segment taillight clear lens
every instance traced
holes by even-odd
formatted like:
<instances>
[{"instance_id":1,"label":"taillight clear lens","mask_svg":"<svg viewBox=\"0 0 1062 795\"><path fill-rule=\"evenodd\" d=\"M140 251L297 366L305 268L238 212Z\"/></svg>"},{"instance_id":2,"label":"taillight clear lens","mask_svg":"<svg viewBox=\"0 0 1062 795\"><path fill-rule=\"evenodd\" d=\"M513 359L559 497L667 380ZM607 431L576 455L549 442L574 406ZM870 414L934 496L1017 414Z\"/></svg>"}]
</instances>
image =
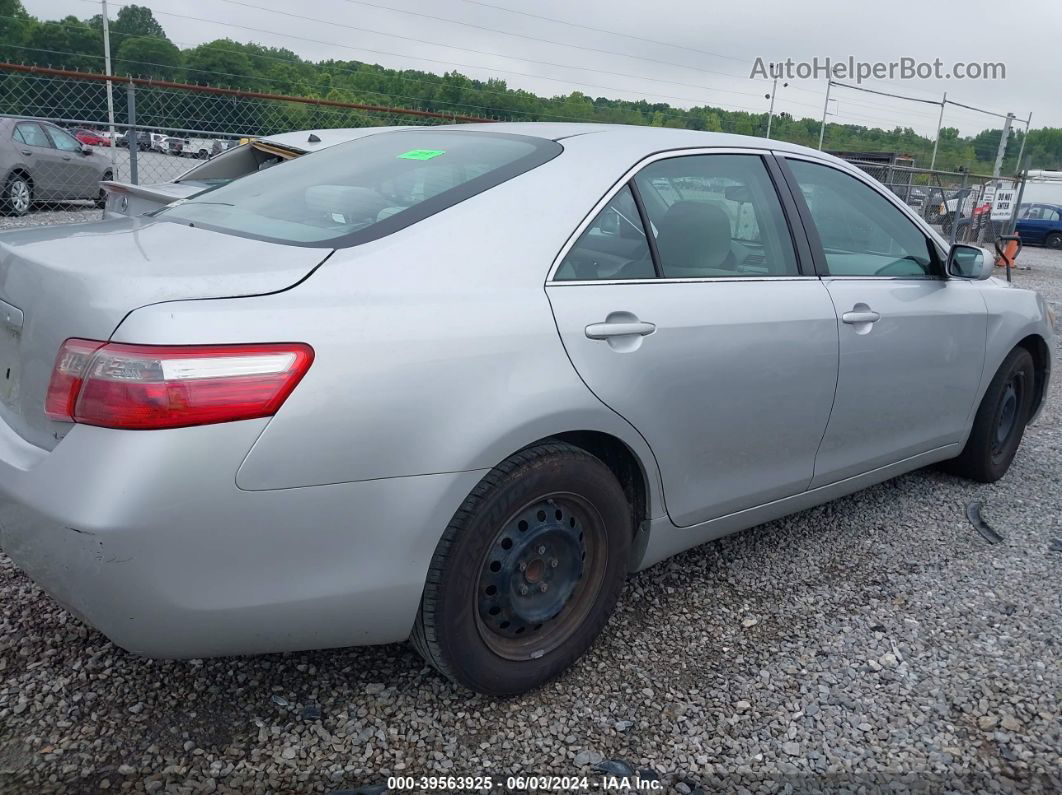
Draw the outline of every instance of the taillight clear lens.
<instances>
[{"instance_id":1,"label":"taillight clear lens","mask_svg":"<svg viewBox=\"0 0 1062 795\"><path fill-rule=\"evenodd\" d=\"M49 391L49 416L105 427L141 430L182 427L273 416L301 379L313 360L313 349L301 343L210 346L151 346L95 343L83 340L68 340L63 347L76 353L94 346L83 360L60 353ZM65 398L64 414L60 415L60 400ZM59 365L68 361L67 373ZM80 374L73 372L81 364Z\"/></svg>"},{"instance_id":2,"label":"taillight clear lens","mask_svg":"<svg viewBox=\"0 0 1062 795\"><path fill-rule=\"evenodd\" d=\"M45 414L52 419L69 421L73 419L74 405L82 385L82 377L94 352L106 344L102 342L69 338L61 347L56 359L45 402Z\"/></svg>"}]
</instances>

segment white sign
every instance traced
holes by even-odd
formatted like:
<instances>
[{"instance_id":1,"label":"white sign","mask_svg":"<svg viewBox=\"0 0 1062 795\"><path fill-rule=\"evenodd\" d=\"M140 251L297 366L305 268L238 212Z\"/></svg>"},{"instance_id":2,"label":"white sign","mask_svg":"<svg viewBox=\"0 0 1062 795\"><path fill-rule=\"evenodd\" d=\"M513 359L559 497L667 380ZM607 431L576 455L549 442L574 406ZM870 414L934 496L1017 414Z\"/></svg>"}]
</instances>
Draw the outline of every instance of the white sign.
<instances>
[{"instance_id":1,"label":"white sign","mask_svg":"<svg viewBox=\"0 0 1062 795\"><path fill-rule=\"evenodd\" d=\"M998 190L995 194L990 217L992 221L1005 221L1010 220L1014 212L1015 190Z\"/></svg>"}]
</instances>

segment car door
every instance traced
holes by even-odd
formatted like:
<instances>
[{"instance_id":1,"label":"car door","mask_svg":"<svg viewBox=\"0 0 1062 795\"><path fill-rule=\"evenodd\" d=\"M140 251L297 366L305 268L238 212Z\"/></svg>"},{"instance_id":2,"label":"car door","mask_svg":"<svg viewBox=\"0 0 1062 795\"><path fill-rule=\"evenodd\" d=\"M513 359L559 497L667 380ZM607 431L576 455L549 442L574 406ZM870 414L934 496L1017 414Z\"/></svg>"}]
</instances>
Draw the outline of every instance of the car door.
<instances>
[{"instance_id":1,"label":"car door","mask_svg":"<svg viewBox=\"0 0 1062 795\"><path fill-rule=\"evenodd\" d=\"M582 225L559 257L546 288L568 356L587 385L600 400L629 421L648 441L660 466L667 509L674 524L687 526L804 491L813 476L814 455L828 418L837 374L837 326L829 295L816 275L800 270L809 258L806 242L790 235L791 199L778 197L774 160L758 151L702 151L657 154L629 174Z\"/></svg>"},{"instance_id":2,"label":"car door","mask_svg":"<svg viewBox=\"0 0 1062 795\"><path fill-rule=\"evenodd\" d=\"M60 156L53 146L42 125L36 122L27 121L16 124L13 140L19 154L30 169L35 199L54 199L61 187Z\"/></svg>"},{"instance_id":3,"label":"car door","mask_svg":"<svg viewBox=\"0 0 1062 795\"><path fill-rule=\"evenodd\" d=\"M95 198L99 191L98 183L100 176L96 158L84 152L83 144L70 134L52 125L43 125L51 140L59 157L58 174L60 185L56 198L67 199Z\"/></svg>"},{"instance_id":4,"label":"car door","mask_svg":"<svg viewBox=\"0 0 1062 795\"><path fill-rule=\"evenodd\" d=\"M968 281L945 278L941 253L920 226L883 190L866 179L826 163L792 156L785 158L786 172L803 212L819 270L838 314L840 368L833 410L816 459L814 488L964 440L970 424L985 358L988 313L977 287Z\"/></svg>"}]
</instances>

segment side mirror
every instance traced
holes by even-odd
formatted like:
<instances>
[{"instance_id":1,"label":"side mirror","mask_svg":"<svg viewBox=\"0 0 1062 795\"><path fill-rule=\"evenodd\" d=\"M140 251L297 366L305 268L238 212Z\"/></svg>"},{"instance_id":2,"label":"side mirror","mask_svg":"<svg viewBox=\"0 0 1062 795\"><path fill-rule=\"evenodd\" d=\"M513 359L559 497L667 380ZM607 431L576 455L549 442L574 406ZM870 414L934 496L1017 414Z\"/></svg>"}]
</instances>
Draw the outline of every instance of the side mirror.
<instances>
[{"instance_id":1,"label":"side mirror","mask_svg":"<svg viewBox=\"0 0 1062 795\"><path fill-rule=\"evenodd\" d=\"M93 151L92 147L86 144L81 144L81 154L86 155L92 155Z\"/></svg>"},{"instance_id":2,"label":"side mirror","mask_svg":"<svg viewBox=\"0 0 1062 795\"><path fill-rule=\"evenodd\" d=\"M955 244L950 249L947 260L947 272L949 276L967 279L981 280L989 278L994 273L994 261L985 255L984 249L962 244Z\"/></svg>"}]
</instances>

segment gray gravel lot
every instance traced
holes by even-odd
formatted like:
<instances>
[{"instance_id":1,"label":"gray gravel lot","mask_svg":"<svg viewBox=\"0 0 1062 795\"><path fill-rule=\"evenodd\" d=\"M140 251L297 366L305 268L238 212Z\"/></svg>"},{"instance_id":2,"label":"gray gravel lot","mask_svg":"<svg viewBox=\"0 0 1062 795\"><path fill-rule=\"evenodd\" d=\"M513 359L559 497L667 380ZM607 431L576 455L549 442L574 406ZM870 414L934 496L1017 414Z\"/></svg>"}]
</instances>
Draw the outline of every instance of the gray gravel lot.
<instances>
[{"instance_id":1,"label":"gray gravel lot","mask_svg":"<svg viewBox=\"0 0 1062 795\"><path fill-rule=\"evenodd\" d=\"M1045 412L1028 433L1009 475L992 486L964 482L933 469L914 473L850 497L693 550L630 578L616 615L595 648L563 678L530 695L498 702L459 691L429 670L406 645L203 661L150 661L127 654L59 608L0 553L0 789L8 791L327 791L385 782L388 775L587 774L600 757L654 769L672 790L814 790L925 784L934 791L1057 791L1062 788L1062 595L1062 523L1062 378L1055 377ZM1062 253L1028 248L1014 280L1040 289L1062 310ZM968 523L963 509L970 500L983 500L985 517L1005 539L991 546Z\"/></svg>"}]
</instances>

